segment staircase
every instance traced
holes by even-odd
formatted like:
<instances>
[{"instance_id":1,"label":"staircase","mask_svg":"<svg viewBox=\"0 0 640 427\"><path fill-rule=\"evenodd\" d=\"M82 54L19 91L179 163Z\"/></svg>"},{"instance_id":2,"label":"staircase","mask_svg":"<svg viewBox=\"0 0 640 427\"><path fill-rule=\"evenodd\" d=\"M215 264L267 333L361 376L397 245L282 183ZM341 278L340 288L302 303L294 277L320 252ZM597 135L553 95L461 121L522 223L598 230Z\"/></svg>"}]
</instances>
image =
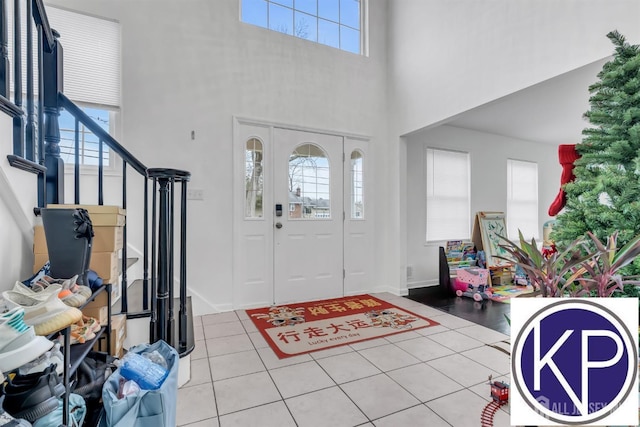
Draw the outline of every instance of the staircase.
<instances>
[{"instance_id":1,"label":"staircase","mask_svg":"<svg viewBox=\"0 0 640 427\"><path fill-rule=\"evenodd\" d=\"M81 124L98 138L98 165L90 182L97 181L95 193L99 206L104 204L105 192L121 193L122 198L119 205L127 211L121 260L120 299L113 312L126 313L131 325L139 325L148 343L163 340L176 348L181 357L181 367L189 371L189 356L195 344L190 300L187 296L186 234L187 230L187 185L191 176L188 171L166 168L149 168L134 156L62 92L62 47L57 32L50 27L43 0L13 0L13 9L19 11L26 7L26 82L21 78L14 79L14 87L10 87L11 63L15 76L22 76L22 51L20 42L23 30L19 18L9 27L7 16L8 0L0 0L0 111L12 119L13 127L13 152L6 156L11 166L36 175L37 209L53 203L63 205L65 188L65 167L60 155L60 138L59 115L63 109L75 119L75 166L73 176L73 200L65 203L90 204L81 199L80 187L86 195L87 172L80 173L79 131ZM103 152L107 146L121 165L121 188L105 185ZM127 273L135 257L140 264L140 276L131 281ZM14 34L13 58L8 57L8 33ZM128 241L132 230L136 231L135 241ZM33 42L32 31L37 32L37 41ZM127 254L129 250L136 252L132 257ZM37 81L37 95L33 89Z\"/></svg>"}]
</instances>

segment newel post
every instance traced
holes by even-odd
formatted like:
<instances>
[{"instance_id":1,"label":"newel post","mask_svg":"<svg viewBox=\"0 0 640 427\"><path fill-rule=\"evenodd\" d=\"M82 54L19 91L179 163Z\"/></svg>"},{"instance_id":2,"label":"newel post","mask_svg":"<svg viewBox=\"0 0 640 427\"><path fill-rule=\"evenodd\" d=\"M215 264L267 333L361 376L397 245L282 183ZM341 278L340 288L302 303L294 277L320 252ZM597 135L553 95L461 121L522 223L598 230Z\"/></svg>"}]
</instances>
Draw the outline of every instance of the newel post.
<instances>
[{"instance_id":1,"label":"newel post","mask_svg":"<svg viewBox=\"0 0 640 427\"><path fill-rule=\"evenodd\" d=\"M63 49L58 39L58 35L54 30L55 41L53 49L49 52L44 48L43 55L43 98L44 128L43 132L44 146L44 165L47 169L46 176L46 187L47 203L64 203L64 163L60 156L60 135L59 122L60 108L58 102L58 93L63 91Z\"/></svg>"}]
</instances>

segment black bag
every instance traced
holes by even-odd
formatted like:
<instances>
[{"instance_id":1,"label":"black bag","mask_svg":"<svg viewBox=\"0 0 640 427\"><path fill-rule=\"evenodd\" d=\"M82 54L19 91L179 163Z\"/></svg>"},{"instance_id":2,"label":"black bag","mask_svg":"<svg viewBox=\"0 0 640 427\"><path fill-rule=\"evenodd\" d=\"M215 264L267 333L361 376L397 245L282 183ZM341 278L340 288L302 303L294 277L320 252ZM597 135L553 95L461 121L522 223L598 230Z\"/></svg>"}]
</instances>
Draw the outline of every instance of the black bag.
<instances>
[{"instance_id":1,"label":"black bag","mask_svg":"<svg viewBox=\"0 0 640 427\"><path fill-rule=\"evenodd\" d=\"M85 425L96 425L102 408L102 389L104 384L107 379L117 368L114 363L116 358L104 352L91 351L80 364L76 372L76 377L73 392L83 397L86 403L87 410L87 414L85 418Z\"/></svg>"}]
</instances>

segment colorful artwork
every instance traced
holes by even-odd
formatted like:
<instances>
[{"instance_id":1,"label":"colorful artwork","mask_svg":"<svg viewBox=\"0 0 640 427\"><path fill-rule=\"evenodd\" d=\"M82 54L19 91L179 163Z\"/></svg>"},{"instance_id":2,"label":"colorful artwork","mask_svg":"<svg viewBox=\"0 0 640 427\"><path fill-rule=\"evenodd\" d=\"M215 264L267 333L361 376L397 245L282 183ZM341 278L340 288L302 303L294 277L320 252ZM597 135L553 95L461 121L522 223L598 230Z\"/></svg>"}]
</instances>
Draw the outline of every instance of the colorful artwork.
<instances>
[{"instance_id":1,"label":"colorful artwork","mask_svg":"<svg viewBox=\"0 0 640 427\"><path fill-rule=\"evenodd\" d=\"M272 325L277 327L290 326L305 322L304 312L305 312L304 308L293 308L285 306L270 307L268 313L251 314L256 318L264 320Z\"/></svg>"},{"instance_id":2,"label":"colorful artwork","mask_svg":"<svg viewBox=\"0 0 640 427\"><path fill-rule=\"evenodd\" d=\"M507 231L504 213L499 212L493 213L488 213L478 212L483 249L485 252L488 267L495 267L509 265L509 261L503 259L498 257L509 258L509 254L505 249L500 246L506 242L502 239L507 237Z\"/></svg>"},{"instance_id":3,"label":"colorful artwork","mask_svg":"<svg viewBox=\"0 0 640 427\"><path fill-rule=\"evenodd\" d=\"M365 316L370 319L372 326L377 327L389 327L395 329L411 329L412 327L411 322L418 321L417 317L405 314L400 314L390 310L373 310L364 314Z\"/></svg>"}]
</instances>

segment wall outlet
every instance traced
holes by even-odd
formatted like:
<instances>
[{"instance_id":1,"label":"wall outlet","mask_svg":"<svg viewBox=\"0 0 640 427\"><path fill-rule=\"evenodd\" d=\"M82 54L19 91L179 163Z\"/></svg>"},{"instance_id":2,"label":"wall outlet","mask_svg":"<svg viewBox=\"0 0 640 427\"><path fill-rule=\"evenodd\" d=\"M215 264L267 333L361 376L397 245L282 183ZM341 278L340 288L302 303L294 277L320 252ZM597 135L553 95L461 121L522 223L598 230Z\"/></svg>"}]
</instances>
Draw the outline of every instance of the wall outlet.
<instances>
[{"instance_id":1,"label":"wall outlet","mask_svg":"<svg viewBox=\"0 0 640 427\"><path fill-rule=\"evenodd\" d=\"M187 189L187 199L190 200L203 200L204 198L204 193L203 189L198 189L192 188L194 189Z\"/></svg>"},{"instance_id":2,"label":"wall outlet","mask_svg":"<svg viewBox=\"0 0 640 427\"><path fill-rule=\"evenodd\" d=\"M406 269L407 279L409 279L413 277L413 266L409 265Z\"/></svg>"}]
</instances>

